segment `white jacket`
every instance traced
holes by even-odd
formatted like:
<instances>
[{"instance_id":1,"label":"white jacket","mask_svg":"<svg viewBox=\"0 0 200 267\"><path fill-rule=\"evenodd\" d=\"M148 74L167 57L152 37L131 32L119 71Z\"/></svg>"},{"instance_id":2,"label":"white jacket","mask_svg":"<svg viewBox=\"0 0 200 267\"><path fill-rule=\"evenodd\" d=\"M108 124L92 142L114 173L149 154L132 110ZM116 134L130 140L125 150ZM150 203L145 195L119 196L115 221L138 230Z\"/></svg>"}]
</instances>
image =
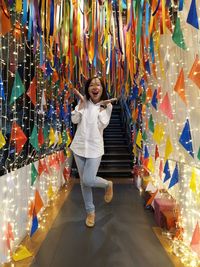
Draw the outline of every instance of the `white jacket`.
<instances>
[{"instance_id":1,"label":"white jacket","mask_svg":"<svg viewBox=\"0 0 200 267\"><path fill-rule=\"evenodd\" d=\"M100 112L100 107L99 103L95 104L90 100L86 101L84 109L78 110L78 105L76 106L74 111L70 114L72 115L71 119L74 124L78 124L76 132L74 138L70 147L73 152L78 155L87 158L96 158L102 156L104 152L103 131L109 123L112 111L112 104L108 104L106 109Z\"/></svg>"}]
</instances>

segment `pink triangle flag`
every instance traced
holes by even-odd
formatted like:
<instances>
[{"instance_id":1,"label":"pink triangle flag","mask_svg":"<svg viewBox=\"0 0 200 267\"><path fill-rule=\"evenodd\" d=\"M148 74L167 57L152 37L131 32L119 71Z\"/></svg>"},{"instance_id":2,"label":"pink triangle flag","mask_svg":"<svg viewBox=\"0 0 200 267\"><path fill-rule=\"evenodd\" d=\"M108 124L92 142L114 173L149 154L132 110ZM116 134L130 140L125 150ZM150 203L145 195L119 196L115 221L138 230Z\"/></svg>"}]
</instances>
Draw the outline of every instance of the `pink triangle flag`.
<instances>
[{"instance_id":1,"label":"pink triangle flag","mask_svg":"<svg viewBox=\"0 0 200 267\"><path fill-rule=\"evenodd\" d=\"M192 239L190 244L191 246L194 245L200 245L200 231L198 221L195 228L195 229L193 233Z\"/></svg>"},{"instance_id":2,"label":"pink triangle flag","mask_svg":"<svg viewBox=\"0 0 200 267\"><path fill-rule=\"evenodd\" d=\"M200 256L200 231L198 221L195 228L195 229L192 236L192 239L190 243L191 249L198 254L199 258Z\"/></svg>"},{"instance_id":3,"label":"pink triangle flag","mask_svg":"<svg viewBox=\"0 0 200 267\"><path fill-rule=\"evenodd\" d=\"M163 99L161 104L160 105L159 109L170 119L172 120L173 118L172 110L168 94L167 92Z\"/></svg>"}]
</instances>

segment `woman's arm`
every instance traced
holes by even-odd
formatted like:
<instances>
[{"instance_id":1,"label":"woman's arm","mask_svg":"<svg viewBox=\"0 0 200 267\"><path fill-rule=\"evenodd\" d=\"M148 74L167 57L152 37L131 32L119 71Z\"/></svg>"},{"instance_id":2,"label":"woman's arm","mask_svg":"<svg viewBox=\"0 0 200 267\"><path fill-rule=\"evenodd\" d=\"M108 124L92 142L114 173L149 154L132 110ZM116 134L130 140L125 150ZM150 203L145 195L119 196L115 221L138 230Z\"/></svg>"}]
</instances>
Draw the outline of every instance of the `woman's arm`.
<instances>
[{"instance_id":1,"label":"woman's arm","mask_svg":"<svg viewBox=\"0 0 200 267\"><path fill-rule=\"evenodd\" d=\"M81 110L80 107L80 102L75 108L75 110L71 112L71 117L72 123L76 124L80 123L82 116L82 115L84 111L83 107Z\"/></svg>"},{"instance_id":2,"label":"woman's arm","mask_svg":"<svg viewBox=\"0 0 200 267\"><path fill-rule=\"evenodd\" d=\"M113 104L109 103L106 108L101 111L100 112L98 116L98 124L100 129L103 129L107 127L109 123L112 111L113 106L111 105Z\"/></svg>"},{"instance_id":3,"label":"woman's arm","mask_svg":"<svg viewBox=\"0 0 200 267\"><path fill-rule=\"evenodd\" d=\"M73 90L75 95L77 95L80 99L80 100L77 106L76 106L74 111L72 111L71 116L72 114L71 119L74 124L80 123L79 122L81 121L82 115L84 111L85 100L84 96L82 96L78 90L74 88L74 90Z\"/></svg>"}]
</instances>

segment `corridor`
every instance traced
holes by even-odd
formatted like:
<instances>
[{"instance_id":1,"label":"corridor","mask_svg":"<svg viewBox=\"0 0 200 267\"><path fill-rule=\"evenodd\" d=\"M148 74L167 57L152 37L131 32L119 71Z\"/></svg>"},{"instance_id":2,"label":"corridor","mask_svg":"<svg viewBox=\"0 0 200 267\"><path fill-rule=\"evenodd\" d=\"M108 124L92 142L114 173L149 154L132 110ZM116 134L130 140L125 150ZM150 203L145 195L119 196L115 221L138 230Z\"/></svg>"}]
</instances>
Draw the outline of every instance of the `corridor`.
<instances>
[{"instance_id":1,"label":"corridor","mask_svg":"<svg viewBox=\"0 0 200 267\"><path fill-rule=\"evenodd\" d=\"M31 267L79 267L83 266L100 267L172 267L173 265L167 255L153 231L152 228L155 224L152 212L143 209L143 201L138 191L133 184L114 184L114 196L113 201L109 204L105 204L103 200L103 190L99 189L94 189L94 200L96 204L96 226L92 229L87 228L84 223L85 216L81 192L79 184L75 184L72 190L61 209L53 225L32 264Z\"/></svg>"}]
</instances>

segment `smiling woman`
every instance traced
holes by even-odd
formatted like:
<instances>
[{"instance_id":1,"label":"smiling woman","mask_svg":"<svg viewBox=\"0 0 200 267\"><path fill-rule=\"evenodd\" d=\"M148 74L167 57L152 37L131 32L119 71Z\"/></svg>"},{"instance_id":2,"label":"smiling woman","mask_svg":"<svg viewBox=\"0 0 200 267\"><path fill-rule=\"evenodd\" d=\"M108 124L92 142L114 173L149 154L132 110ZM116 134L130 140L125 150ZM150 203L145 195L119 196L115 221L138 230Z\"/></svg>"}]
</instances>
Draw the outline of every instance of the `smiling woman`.
<instances>
[{"instance_id":1,"label":"smiling woman","mask_svg":"<svg viewBox=\"0 0 200 267\"><path fill-rule=\"evenodd\" d=\"M101 158L104 153L103 130L108 126L112 111L112 106L111 102L117 99L108 99L105 86L103 80L97 77L93 77L86 81L85 90L85 98L78 90L74 89L74 93L80 98L79 104L77 105L72 113L72 123L78 124L76 133L70 147L73 152L80 178L81 188L87 214L86 221L86 225L89 227L93 227L95 223L95 207L93 203L92 187L99 187L105 189L104 199L107 204L112 200L113 194L113 186L112 182L96 176L101 160ZM102 104L105 108L102 108Z\"/></svg>"}]
</instances>

